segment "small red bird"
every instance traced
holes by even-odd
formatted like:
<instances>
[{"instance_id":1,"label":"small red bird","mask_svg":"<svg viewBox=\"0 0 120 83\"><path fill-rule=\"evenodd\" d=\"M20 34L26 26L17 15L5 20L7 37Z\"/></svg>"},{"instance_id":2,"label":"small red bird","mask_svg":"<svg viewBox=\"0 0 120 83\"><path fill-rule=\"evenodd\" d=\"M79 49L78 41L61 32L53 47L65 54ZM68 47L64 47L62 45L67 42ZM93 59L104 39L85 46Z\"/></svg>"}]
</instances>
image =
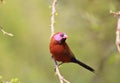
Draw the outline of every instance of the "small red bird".
<instances>
[{"instance_id":1,"label":"small red bird","mask_svg":"<svg viewBox=\"0 0 120 83\"><path fill-rule=\"evenodd\" d=\"M59 61L63 63L66 63L71 62L76 63L85 68L92 72L96 71L95 70L89 66L80 61L76 59L74 55L68 46L65 40L66 40L68 36L64 33L62 32L58 32L54 34L51 39L50 44L50 48L49 46L50 50L51 55L52 53L52 58L53 58L57 61Z\"/></svg>"}]
</instances>

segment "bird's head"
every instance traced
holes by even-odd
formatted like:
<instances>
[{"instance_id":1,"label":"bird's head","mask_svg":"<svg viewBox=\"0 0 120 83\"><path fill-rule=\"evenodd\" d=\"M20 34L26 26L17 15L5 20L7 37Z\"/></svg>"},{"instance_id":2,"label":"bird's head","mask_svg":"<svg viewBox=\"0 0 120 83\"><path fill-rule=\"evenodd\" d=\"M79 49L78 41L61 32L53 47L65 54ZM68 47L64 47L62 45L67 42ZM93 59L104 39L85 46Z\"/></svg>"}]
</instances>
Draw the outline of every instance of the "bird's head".
<instances>
[{"instance_id":1,"label":"bird's head","mask_svg":"<svg viewBox=\"0 0 120 83\"><path fill-rule=\"evenodd\" d=\"M68 36L67 37L66 33L62 32L58 32L53 35L54 40L55 40L60 43L64 43Z\"/></svg>"}]
</instances>

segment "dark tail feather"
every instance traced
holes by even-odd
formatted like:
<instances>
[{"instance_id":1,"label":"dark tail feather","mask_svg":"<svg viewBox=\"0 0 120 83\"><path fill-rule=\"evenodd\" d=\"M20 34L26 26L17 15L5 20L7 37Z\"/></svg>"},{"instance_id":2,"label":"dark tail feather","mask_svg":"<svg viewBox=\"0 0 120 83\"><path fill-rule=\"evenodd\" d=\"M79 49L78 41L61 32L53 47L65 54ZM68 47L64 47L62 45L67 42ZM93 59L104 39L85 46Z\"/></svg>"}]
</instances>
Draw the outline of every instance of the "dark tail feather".
<instances>
[{"instance_id":1,"label":"dark tail feather","mask_svg":"<svg viewBox=\"0 0 120 83\"><path fill-rule=\"evenodd\" d=\"M95 72L95 70L89 66L85 64L82 62L81 62L78 60L74 58L70 60L72 61L70 62L76 63L85 68L92 72Z\"/></svg>"}]
</instances>

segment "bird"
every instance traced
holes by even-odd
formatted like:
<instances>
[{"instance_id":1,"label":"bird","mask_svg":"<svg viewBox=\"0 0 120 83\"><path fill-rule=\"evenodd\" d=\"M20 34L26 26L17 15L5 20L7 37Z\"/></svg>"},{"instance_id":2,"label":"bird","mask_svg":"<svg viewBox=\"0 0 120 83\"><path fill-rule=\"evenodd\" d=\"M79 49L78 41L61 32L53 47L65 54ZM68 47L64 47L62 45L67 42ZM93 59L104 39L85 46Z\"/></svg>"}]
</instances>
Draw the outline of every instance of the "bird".
<instances>
[{"instance_id":1,"label":"bird","mask_svg":"<svg viewBox=\"0 0 120 83\"><path fill-rule=\"evenodd\" d=\"M56 32L56 33L52 35L49 46L50 52L52 56L52 58L56 61L63 63L61 64L65 63L69 63L69 62L78 64L79 65L92 72L96 72L95 71L92 67L89 66L77 59L76 58L75 56L66 42L66 40L68 37L66 33L62 32Z\"/></svg>"}]
</instances>

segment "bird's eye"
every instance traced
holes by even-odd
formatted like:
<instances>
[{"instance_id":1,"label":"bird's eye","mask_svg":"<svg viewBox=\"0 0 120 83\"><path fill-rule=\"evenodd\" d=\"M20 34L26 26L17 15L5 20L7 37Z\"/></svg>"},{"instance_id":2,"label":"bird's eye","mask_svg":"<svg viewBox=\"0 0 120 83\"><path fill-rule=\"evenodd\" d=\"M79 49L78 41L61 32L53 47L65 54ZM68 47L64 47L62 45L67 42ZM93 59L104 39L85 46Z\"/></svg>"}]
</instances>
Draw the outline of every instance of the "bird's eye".
<instances>
[{"instance_id":1,"label":"bird's eye","mask_svg":"<svg viewBox=\"0 0 120 83\"><path fill-rule=\"evenodd\" d=\"M61 37L64 37L64 34L60 34Z\"/></svg>"}]
</instances>

